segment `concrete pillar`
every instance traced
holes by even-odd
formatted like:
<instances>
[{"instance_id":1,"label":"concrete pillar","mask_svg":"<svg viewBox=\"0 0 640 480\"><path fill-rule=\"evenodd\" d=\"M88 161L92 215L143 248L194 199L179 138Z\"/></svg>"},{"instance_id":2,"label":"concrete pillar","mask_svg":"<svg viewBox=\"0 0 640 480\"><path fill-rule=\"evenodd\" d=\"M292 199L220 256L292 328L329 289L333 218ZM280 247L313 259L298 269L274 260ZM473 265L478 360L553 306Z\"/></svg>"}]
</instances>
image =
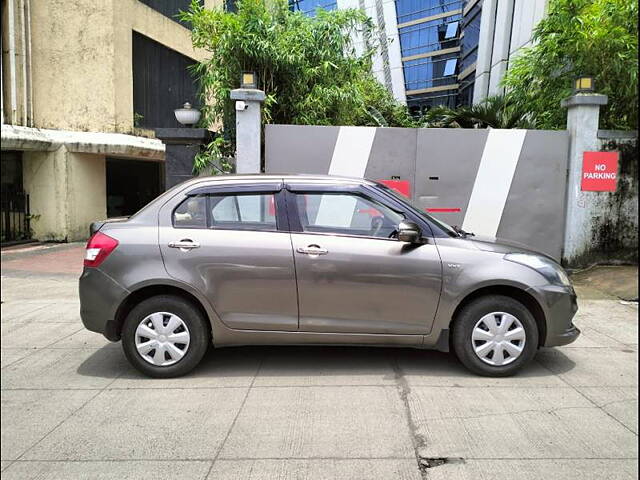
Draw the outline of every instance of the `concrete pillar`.
<instances>
[{"instance_id":1,"label":"concrete pillar","mask_svg":"<svg viewBox=\"0 0 640 480\"><path fill-rule=\"evenodd\" d=\"M242 89L236 89L231 91L230 98L235 101L236 116L236 173L261 173L261 104L265 98L265 93L257 89Z\"/></svg>"},{"instance_id":2,"label":"concrete pillar","mask_svg":"<svg viewBox=\"0 0 640 480\"><path fill-rule=\"evenodd\" d=\"M484 0L482 6L478 50L478 57L476 63L476 74L473 103L478 103L485 99L488 95L491 70L491 61L493 53L497 0Z\"/></svg>"},{"instance_id":3,"label":"concrete pillar","mask_svg":"<svg viewBox=\"0 0 640 480\"><path fill-rule=\"evenodd\" d=\"M165 188L168 189L180 183L193 177L193 168L195 156L200 150L202 145L209 143L212 139L213 133L207 129L201 128L159 128L155 130L156 137L166 144L165 157Z\"/></svg>"},{"instance_id":4,"label":"concrete pillar","mask_svg":"<svg viewBox=\"0 0 640 480\"><path fill-rule=\"evenodd\" d=\"M23 155L23 168L24 188L30 197L31 228L34 239L42 241L81 241L87 239L89 232L88 226L93 221L106 218L106 194L105 157L101 155L69 152L64 145L53 151L25 151Z\"/></svg>"},{"instance_id":5,"label":"concrete pillar","mask_svg":"<svg viewBox=\"0 0 640 480\"><path fill-rule=\"evenodd\" d=\"M598 138L599 117L600 105L607 105L608 99L606 95L592 94L577 94L562 101L562 106L568 108L567 127L570 136L567 184L567 199L563 261L569 265L589 248L592 236L592 207L597 203L595 201L600 192L581 192L581 183L583 156L584 151L600 151L600 146Z\"/></svg>"},{"instance_id":6,"label":"concrete pillar","mask_svg":"<svg viewBox=\"0 0 640 480\"><path fill-rule=\"evenodd\" d=\"M488 96L498 95L502 93L501 81L505 74L508 66L511 36L513 21L514 0L501 0L497 5L496 11L495 26L489 81L488 92Z\"/></svg>"}]
</instances>

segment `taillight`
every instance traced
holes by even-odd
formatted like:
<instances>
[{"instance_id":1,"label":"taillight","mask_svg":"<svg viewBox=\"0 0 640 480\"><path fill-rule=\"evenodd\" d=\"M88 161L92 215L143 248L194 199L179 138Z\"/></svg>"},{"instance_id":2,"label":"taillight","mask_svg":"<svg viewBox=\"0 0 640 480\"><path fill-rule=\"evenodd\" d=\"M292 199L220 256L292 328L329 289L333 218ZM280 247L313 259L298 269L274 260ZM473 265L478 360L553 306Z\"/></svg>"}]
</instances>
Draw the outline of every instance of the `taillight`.
<instances>
[{"instance_id":1,"label":"taillight","mask_svg":"<svg viewBox=\"0 0 640 480\"><path fill-rule=\"evenodd\" d=\"M97 231L89 240L86 246L86 250L84 262L84 266L91 267L98 267L119 244L117 240L107 235Z\"/></svg>"}]
</instances>

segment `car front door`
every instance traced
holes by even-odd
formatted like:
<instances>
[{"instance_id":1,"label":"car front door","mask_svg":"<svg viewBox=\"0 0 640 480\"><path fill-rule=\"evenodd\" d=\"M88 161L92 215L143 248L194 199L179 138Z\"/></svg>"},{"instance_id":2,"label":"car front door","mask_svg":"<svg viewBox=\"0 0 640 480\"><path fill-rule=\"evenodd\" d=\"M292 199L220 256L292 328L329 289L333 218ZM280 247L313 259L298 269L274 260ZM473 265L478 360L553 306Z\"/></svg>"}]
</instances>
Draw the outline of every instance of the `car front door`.
<instances>
[{"instance_id":1,"label":"car front door","mask_svg":"<svg viewBox=\"0 0 640 480\"><path fill-rule=\"evenodd\" d=\"M294 264L290 236L282 221L286 222L280 184L226 187L201 187L193 189L166 204L161 210L159 242L166 269L171 277L191 285L206 295L222 322L229 328L259 330L298 330L298 311Z\"/></svg>"},{"instance_id":2,"label":"car front door","mask_svg":"<svg viewBox=\"0 0 640 480\"><path fill-rule=\"evenodd\" d=\"M427 334L431 329L440 294L441 284L441 261L436 247L432 240L418 246L398 241L394 236L398 223L405 218L405 214L358 188L339 189L304 185L288 185L287 203L296 268L299 306L299 327L300 331L323 332L387 334Z\"/></svg>"}]
</instances>

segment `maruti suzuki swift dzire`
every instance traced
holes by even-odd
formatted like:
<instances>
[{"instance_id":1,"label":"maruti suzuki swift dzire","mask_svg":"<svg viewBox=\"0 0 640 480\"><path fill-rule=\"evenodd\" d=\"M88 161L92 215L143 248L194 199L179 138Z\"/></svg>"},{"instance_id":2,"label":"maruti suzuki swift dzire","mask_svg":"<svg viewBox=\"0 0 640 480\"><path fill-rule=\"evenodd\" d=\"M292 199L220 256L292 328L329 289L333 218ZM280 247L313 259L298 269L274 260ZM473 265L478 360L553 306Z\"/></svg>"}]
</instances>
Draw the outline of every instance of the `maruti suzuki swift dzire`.
<instances>
[{"instance_id":1,"label":"maruti suzuki swift dzire","mask_svg":"<svg viewBox=\"0 0 640 480\"><path fill-rule=\"evenodd\" d=\"M452 351L467 368L480 375L507 377L531 361L539 347L560 346L574 341L580 333L571 321L577 309L576 295L566 272L552 259L518 244L475 236L437 220L385 185L362 179L304 175L234 175L196 178L173 187L127 220L93 222L79 285L82 321L87 328L121 344L128 359L138 370L152 377L171 377L185 374L197 366L210 346L298 344L313 345L385 345Z\"/></svg>"}]
</instances>

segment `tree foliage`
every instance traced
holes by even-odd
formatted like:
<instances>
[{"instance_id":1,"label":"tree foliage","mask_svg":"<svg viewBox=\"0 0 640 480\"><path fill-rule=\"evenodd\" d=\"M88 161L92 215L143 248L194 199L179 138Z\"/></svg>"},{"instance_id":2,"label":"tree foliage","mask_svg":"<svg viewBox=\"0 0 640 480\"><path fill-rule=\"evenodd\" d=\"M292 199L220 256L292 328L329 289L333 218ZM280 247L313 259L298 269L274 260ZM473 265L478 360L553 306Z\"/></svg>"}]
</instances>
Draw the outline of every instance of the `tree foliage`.
<instances>
[{"instance_id":1,"label":"tree foliage","mask_svg":"<svg viewBox=\"0 0 640 480\"><path fill-rule=\"evenodd\" d=\"M566 124L566 111L560 105L561 100L572 95L573 80L580 75L594 75L596 91L609 96L609 105L601 110L601 127L606 128L637 129L638 81L638 4L636 0L551 0L547 17L538 24L534 32L534 46L527 48L510 66L503 83L509 93L522 108L534 114L541 128L563 129Z\"/></svg>"},{"instance_id":2,"label":"tree foliage","mask_svg":"<svg viewBox=\"0 0 640 480\"><path fill-rule=\"evenodd\" d=\"M405 107L396 102L393 97L371 74L372 59L375 49L372 21L362 12L354 9L331 11L318 10L314 18L290 11L286 0L238 0L235 13L220 9L206 9L195 0L181 18L191 23L193 45L209 52L208 59L196 66L195 71L200 82L206 105L203 117L208 124L221 122L226 129L233 128L235 115L232 102L229 98L230 90L238 88L242 71L255 71L258 75L259 88L265 91L267 97L263 107L263 123L311 124L322 125L387 125L408 126L413 123ZM359 49L354 42L354 38L360 38Z\"/></svg>"},{"instance_id":3,"label":"tree foliage","mask_svg":"<svg viewBox=\"0 0 640 480\"><path fill-rule=\"evenodd\" d=\"M514 129L512 128L532 129L536 128L536 120L533 114L525 110L514 99L510 94L489 97L477 104L469 106L462 106L454 109L444 106L434 107L425 113L421 121L424 127L459 128L487 128Z\"/></svg>"}]
</instances>

